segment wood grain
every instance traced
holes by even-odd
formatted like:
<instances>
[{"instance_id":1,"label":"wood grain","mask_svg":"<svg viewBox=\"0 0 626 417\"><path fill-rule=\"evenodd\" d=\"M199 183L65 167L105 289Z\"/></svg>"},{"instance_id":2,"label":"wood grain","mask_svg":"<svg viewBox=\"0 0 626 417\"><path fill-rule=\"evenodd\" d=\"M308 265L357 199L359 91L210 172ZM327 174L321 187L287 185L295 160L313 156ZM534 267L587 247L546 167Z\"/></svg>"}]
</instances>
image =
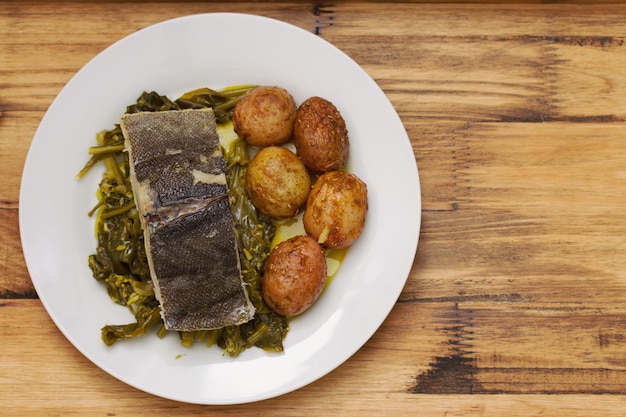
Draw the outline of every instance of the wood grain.
<instances>
[{"instance_id":1,"label":"wood grain","mask_svg":"<svg viewBox=\"0 0 626 417\"><path fill-rule=\"evenodd\" d=\"M542 4L524 3L471 5L370 2L337 2L329 5L304 2L207 2L138 4L85 2L4 2L0 4L0 201L0 397L11 415L144 415L195 415L199 414L284 416L335 415L560 416L621 416L626 406L626 339L622 333L626 322L626 139L626 25L626 8L609 4ZM353 57L378 83L397 110L407 130L420 172L423 203L421 240L407 284L386 322L365 346L337 370L301 390L262 403L228 407L204 407L167 401L131 388L103 372L76 351L48 317L34 291L20 248L18 219L20 175L32 136L51 101L76 71L106 46L147 25L181 15L217 11L249 12L283 20L323 37Z\"/></svg>"}]
</instances>

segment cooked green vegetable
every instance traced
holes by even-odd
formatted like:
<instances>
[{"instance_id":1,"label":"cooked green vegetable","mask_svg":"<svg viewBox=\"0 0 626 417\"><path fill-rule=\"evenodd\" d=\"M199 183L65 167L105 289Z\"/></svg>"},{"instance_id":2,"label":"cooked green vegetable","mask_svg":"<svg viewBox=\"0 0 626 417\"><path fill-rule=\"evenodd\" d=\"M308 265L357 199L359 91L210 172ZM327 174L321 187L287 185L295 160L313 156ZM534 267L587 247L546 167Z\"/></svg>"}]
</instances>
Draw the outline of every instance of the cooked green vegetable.
<instances>
[{"instance_id":1,"label":"cooked green vegetable","mask_svg":"<svg viewBox=\"0 0 626 417\"><path fill-rule=\"evenodd\" d=\"M98 189L99 201L89 215L97 212L96 229L98 243L95 254L91 255L88 262L94 277L106 286L109 297L116 303L127 306L135 317L135 322L123 325L107 325L102 328L102 341L109 346L120 340L138 337L157 327L157 334L160 338L167 332L163 325L147 262L141 225L135 205L129 178L129 164L127 154L124 150L124 138L118 125L114 128L97 134L98 145L89 148L90 159L78 176L82 177L91 167L100 162L105 164L106 169ZM240 326L230 326L222 329L179 333L182 345L188 347L195 343L204 343L208 346L216 344L231 356L237 356L244 350L253 346L275 351L283 351L283 340L288 330L287 319L272 312L264 303L261 290L261 270L270 251L270 244L275 232L275 227L269 218L259 213L247 196L245 185L245 173L248 157L245 141L237 138L224 144L224 154L229 167L229 187L239 246L242 272L251 300L257 311L253 320ZM254 87L244 86L219 92L206 88L190 91L174 101L155 92L143 93L134 104L127 107L127 112L180 110L178 109L212 107L220 124L229 123L232 109L240 97Z\"/></svg>"}]
</instances>

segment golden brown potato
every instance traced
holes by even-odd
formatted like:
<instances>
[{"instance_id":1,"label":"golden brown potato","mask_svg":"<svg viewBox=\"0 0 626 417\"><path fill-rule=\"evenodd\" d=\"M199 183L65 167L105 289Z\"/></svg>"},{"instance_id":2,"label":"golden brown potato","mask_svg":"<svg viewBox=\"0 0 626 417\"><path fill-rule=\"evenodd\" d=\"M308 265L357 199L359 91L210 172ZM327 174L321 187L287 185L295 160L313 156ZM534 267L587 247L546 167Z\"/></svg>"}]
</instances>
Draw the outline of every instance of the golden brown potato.
<instances>
[{"instance_id":1,"label":"golden brown potato","mask_svg":"<svg viewBox=\"0 0 626 417\"><path fill-rule=\"evenodd\" d=\"M238 101L233 111L232 118L234 129L238 136L251 145L259 147L284 144L292 138L293 128L297 108L294 99L288 91L280 87L274 86L261 86L252 90Z\"/></svg>"},{"instance_id":2,"label":"golden brown potato","mask_svg":"<svg viewBox=\"0 0 626 417\"><path fill-rule=\"evenodd\" d=\"M260 150L249 163L246 174L246 185L249 196L255 206L262 212L274 218L282 218L294 216L299 208L305 203L311 187L311 181L307 169L296 155L288 149L275 146L270 146Z\"/></svg>"},{"instance_id":3,"label":"golden brown potato","mask_svg":"<svg viewBox=\"0 0 626 417\"><path fill-rule=\"evenodd\" d=\"M293 135L297 153L307 167L316 174L340 169L346 162L349 154L349 139L345 121L335 106L327 100L319 97L311 97L303 102L299 107L296 114Z\"/></svg>"},{"instance_id":4,"label":"golden brown potato","mask_svg":"<svg viewBox=\"0 0 626 417\"><path fill-rule=\"evenodd\" d=\"M351 245L358 237L363 229L368 208L367 189L366 184L354 174L338 171L334 171L321 175L314 184L308 197L303 219L304 226L307 233L315 238L323 247L335 249L345 248Z\"/></svg>"},{"instance_id":5,"label":"golden brown potato","mask_svg":"<svg viewBox=\"0 0 626 417\"><path fill-rule=\"evenodd\" d=\"M326 261L322 247L311 236L297 236L282 242L274 248L267 259L262 280L262 291L265 302L274 312L288 317L297 315L308 309L320 296L327 276Z\"/></svg>"}]
</instances>

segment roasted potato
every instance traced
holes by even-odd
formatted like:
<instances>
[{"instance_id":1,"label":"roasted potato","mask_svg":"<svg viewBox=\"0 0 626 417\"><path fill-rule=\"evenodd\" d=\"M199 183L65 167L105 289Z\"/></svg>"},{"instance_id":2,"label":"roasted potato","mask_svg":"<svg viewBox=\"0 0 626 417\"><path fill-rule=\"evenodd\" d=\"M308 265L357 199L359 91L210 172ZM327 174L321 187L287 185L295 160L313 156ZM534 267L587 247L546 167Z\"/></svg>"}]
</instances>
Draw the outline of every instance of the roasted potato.
<instances>
[{"instance_id":1,"label":"roasted potato","mask_svg":"<svg viewBox=\"0 0 626 417\"><path fill-rule=\"evenodd\" d=\"M318 97L311 97L303 102L298 108L294 125L293 136L297 153L307 167L314 173L322 173L340 169L346 162L349 155L349 139L345 121L335 106L328 100Z\"/></svg>"},{"instance_id":2,"label":"roasted potato","mask_svg":"<svg viewBox=\"0 0 626 417\"><path fill-rule=\"evenodd\" d=\"M289 317L297 315L308 309L320 296L327 276L326 261L323 249L312 237L299 235L280 243L272 250L265 264L262 282L262 291L264 300L269 307L278 314Z\"/></svg>"},{"instance_id":3,"label":"roasted potato","mask_svg":"<svg viewBox=\"0 0 626 417\"><path fill-rule=\"evenodd\" d=\"M297 107L293 98L287 90L276 86L261 86L252 90L238 101L233 111L232 117L233 127L238 136L252 146L261 147L284 144L292 138L293 129Z\"/></svg>"},{"instance_id":4,"label":"roasted potato","mask_svg":"<svg viewBox=\"0 0 626 417\"><path fill-rule=\"evenodd\" d=\"M303 219L304 226L307 233L317 239L320 244L326 248L337 249L349 247L358 237L363 229L368 209L367 185L354 174L338 171L333 171L321 175L314 184L308 197Z\"/></svg>"},{"instance_id":5,"label":"roasted potato","mask_svg":"<svg viewBox=\"0 0 626 417\"><path fill-rule=\"evenodd\" d=\"M274 218L284 218L294 216L300 207L305 203L311 187L311 180L307 169L296 155L291 151L285 148L276 146L261 148L249 163L246 174L246 185L249 196L255 206L262 212Z\"/></svg>"}]
</instances>

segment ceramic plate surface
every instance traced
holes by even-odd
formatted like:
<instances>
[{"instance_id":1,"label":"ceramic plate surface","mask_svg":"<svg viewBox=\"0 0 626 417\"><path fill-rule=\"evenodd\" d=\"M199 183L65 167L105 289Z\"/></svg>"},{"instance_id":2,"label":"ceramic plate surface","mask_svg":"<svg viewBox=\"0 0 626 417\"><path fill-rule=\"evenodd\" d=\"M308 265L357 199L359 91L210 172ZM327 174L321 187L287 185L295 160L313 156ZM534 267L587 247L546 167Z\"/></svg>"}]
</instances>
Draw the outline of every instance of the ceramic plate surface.
<instances>
[{"instance_id":1,"label":"ceramic plate surface","mask_svg":"<svg viewBox=\"0 0 626 417\"><path fill-rule=\"evenodd\" d=\"M318 36L283 22L252 15L219 13L188 16L167 21L140 30L107 48L81 69L61 91L43 118L32 143L23 172L20 201L20 225L23 248L30 275L43 305L60 330L81 353L109 374L140 390L177 401L205 404L231 404L251 402L278 396L309 384L341 365L371 337L390 312L403 288L413 261L419 236L421 205L418 171L408 136L395 110L375 82L351 58ZM86 215L96 202L96 189L103 171L95 169L79 181L75 176L88 159L87 148L95 143L96 132L113 127L128 104L133 103L142 91L157 91L174 99L184 92L201 87L219 88L244 84L279 85L290 91L298 103L313 95L327 98L337 106L347 122L351 143L350 169L368 184L369 210L365 230L346 258L338 274L316 304L303 315L292 320L283 353L270 353L254 348L233 359L222 354L221 348L198 345L188 349L181 346L176 333L161 339L152 334L106 347L101 340L100 329L105 324L124 324L134 320L128 310L111 302L103 286L92 278L86 259L95 250L94 219Z\"/></svg>"}]
</instances>

